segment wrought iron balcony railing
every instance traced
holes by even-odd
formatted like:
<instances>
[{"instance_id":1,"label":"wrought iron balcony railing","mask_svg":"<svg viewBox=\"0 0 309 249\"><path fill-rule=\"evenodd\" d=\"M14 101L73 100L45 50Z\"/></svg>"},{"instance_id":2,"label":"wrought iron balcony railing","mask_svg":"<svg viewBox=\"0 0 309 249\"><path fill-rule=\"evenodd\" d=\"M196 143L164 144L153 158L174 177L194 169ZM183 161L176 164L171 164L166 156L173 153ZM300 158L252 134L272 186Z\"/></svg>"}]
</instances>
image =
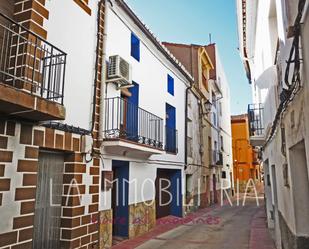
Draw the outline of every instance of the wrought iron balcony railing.
<instances>
[{"instance_id":1,"label":"wrought iron balcony railing","mask_svg":"<svg viewBox=\"0 0 309 249\"><path fill-rule=\"evenodd\" d=\"M223 165L223 156L222 152L221 152L218 150L211 150L211 162L212 166L219 165L217 166L222 165Z\"/></svg>"},{"instance_id":2,"label":"wrought iron balcony railing","mask_svg":"<svg viewBox=\"0 0 309 249\"><path fill-rule=\"evenodd\" d=\"M263 134L264 132L264 109L262 104L251 104L248 106L248 110L249 128L249 133L251 137L264 135Z\"/></svg>"},{"instance_id":3,"label":"wrought iron balcony railing","mask_svg":"<svg viewBox=\"0 0 309 249\"><path fill-rule=\"evenodd\" d=\"M167 126L165 128L165 149L167 152L174 153L178 153L178 132L175 128L171 128Z\"/></svg>"},{"instance_id":4,"label":"wrought iron balcony railing","mask_svg":"<svg viewBox=\"0 0 309 249\"><path fill-rule=\"evenodd\" d=\"M119 97L105 99L105 124L104 135L105 139L122 139L130 141L160 149L164 148L163 147L163 120L159 117L151 113L124 99Z\"/></svg>"},{"instance_id":5,"label":"wrought iron balcony railing","mask_svg":"<svg viewBox=\"0 0 309 249\"><path fill-rule=\"evenodd\" d=\"M64 87L66 60L66 53L65 53L37 35L0 12L0 82L26 91L51 101L59 103L63 105Z\"/></svg>"}]
</instances>

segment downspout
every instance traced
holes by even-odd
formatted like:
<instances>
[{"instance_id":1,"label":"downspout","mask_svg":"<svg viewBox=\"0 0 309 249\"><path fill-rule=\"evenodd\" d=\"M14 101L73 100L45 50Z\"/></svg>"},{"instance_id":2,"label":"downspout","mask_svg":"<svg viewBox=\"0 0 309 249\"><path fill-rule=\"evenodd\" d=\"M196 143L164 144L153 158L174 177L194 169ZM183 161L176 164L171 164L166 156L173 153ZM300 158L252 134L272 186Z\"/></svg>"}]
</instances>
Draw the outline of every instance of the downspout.
<instances>
[{"instance_id":1,"label":"downspout","mask_svg":"<svg viewBox=\"0 0 309 249\"><path fill-rule=\"evenodd\" d=\"M95 120L96 108L96 104L97 86L98 65L99 51L99 45L100 39L99 35L100 17L101 6L101 2L99 2L98 7L98 12L97 17L98 15L97 26L97 38L96 51L95 70L95 74L94 83L93 87L94 87L93 93L92 112L92 121L91 128L92 138L95 126Z\"/></svg>"},{"instance_id":2,"label":"downspout","mask_svg":"<svg viewBox=\"0 0 309 249\"><path fill-rule=\"evenodd\" d=\"M108 12L109 7L108 6L109 1L107 0L101 0L100 4L101 8L104 2L104 21L103 40L103 44L102 51L103 49L102 60L102 64L101 83L101 87L100 91L101 95L100 107L99 134L99 142L101 142L101 148L102 146L102 142L104 137L103 134L104 126L104 122L105 104L104 106L105 102L106 80L106 48L107 32Z\"/></svg>"},{"instance_id":3,"label":"downspout","mask_svg":"<svg viewBox=\"0 0 309 249\"><path fill-rule=\"evenodd\" d=\"M189 92L192 88L194 83L190 82L190 86L186 88L185 101L185 145L184 162L185 168L184 168L186 171L187 167L187 161L188 163L187 156L187 146L188 148L187 144L188 122L188 98Z\"/></svg>"},{"instance_id":4,"label":"downspout","mask_svg":"<svg viewBox=\"0 0 309 249\"><path fill-rule=\"evenodd\" d=\"M193 83L191 80L190 85L190 86L186 88L185 101L185 140L185 151L184 156L185 156L184 160L185 170L187 169L187 162L188 164L187 155L187 148L188 150L187 141L187 136L188 130L187 132L188 126L188 96L189 92L192 88L193 87ZM193 75L193 57L192 59L193 51L192 53L193 48L192 47L190 51L191 67L191 75Z\"/></svg>"}]
</instances>

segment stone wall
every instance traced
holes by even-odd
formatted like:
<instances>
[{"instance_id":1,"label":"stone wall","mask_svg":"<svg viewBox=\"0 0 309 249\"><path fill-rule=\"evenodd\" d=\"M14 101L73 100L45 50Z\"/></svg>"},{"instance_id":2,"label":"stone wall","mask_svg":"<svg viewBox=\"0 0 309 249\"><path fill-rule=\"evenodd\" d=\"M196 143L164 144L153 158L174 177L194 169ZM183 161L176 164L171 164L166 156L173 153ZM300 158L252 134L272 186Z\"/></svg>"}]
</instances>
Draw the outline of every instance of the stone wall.
<instances>
[{"instance_id":1,"label":"stone wall","mask_svg":"<svg viewBox=\"0 0 309 249\"><path fill-rule=\"evenodd\" d=\"M156 222L155 200L151 200L153 201L148 201L135 204L131 204L129 207L129 238L133 238L141 235L149 231L155 226Z\"/></svg>"},{"instance_id":2,"label":"stone wall","mask_svg":"<svg viewBox=\"0 0 309 249\"><path fill-rule=\"evenodd\" d=\"M111 208L110 210L108 210L100 211L100 229L99 233L100 241L100 249L110 248L112 245L112 236L113 218L113 212Z\"/></svg>"}]
</instances>

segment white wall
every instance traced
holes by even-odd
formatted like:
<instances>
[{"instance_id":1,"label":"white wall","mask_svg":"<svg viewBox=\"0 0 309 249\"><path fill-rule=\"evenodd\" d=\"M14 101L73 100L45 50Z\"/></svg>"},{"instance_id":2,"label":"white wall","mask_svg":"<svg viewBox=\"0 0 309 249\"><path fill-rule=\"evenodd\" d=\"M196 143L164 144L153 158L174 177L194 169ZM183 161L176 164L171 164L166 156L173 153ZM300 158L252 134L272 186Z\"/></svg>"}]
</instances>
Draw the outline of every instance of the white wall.
<instances>
[{"instance_id":1,"label":"white wall","mask_svg":"<svg viewBox=\"0 0 309 249\"><path fill-rule=\"evenodd\" d=\"M91 106L95 71L96 38L97 16L97 10L98 0L89 0L89 6L92 11L92 15L90 16L72 0L58 1L46 0L46 7L49 11L49 18L44 25L48 33L48 41L68 54L67 57L65 81L64 100L64 104L66 108L66 118L65 123L86 129L90 128L92 108Z\"/></svg>"},{"instance_id":2,"label":"white wall","mask_svg":"<svg viewBox=\"0 0 309 249\"><path fill-rule=\"evenodd\" d=\"M125 158L120 156L110 155L104 155L104 164L101 168L101 170L108 171L112 171L112 160L122 160L129 161L129 199L129 205L155 199L155 182L157 175L157 169L161 168L182 170L182 185L181 187L183 196L185 193L185 178L183 168L182 166L172 165L173 164L164 166L154 162L147 162L133 158ZM99 210L107 210L111 208L111 190L107 191L101 191L100 196L100 201Z\"/></svg>"},{"instance_id":3,"label":"white wall","mask_svg":"<svg viewBox=\"0 0 309 249\"><path fill-rule=\"evenodd\" d=\"M218 132L212 127L212 132L213 140L217 141L219 150L221 147L221 140L220 136L224 137L223 138L223 166L222 171L226 171L226 179L222 179L222 186L225 188L231 188L230 174L233 170L232 153L231 125L230 119L231 115L230 106L230 90L229 85L224 69L223 65L221 62L219 51L216 46L216 59L217 81L221 87L222 97L218 100L217 105L216 114L220 124L219 137L218 136ZM220 113L220 102L222 109L222 116ZM221 179L221 173L220 176Z\"/></svg>"},{"instance_id":4,"label":"white wall","mask_svg":"<svg viewBox=\"0 0 309 249\"><path fill-rule=\"evenodd\" d=\"M132 22L120 8L115 4L113 8L109 10L108 16L107 39L107 56L119 55L126 60L132 65L132 80L139 84L139 107L140 107L163 119L165 127L165 104L168 103L176 108L176 128L178 131L178 155L165 154L158 156L153 156L149 159L159 159L170 160L184 163L184 142L185 110L185 91L187 82L182 74L163 56L145 36ZM136 61L130 54L131 34L132 31L140 38L140 62ZM114 84L108 84L106 97L111 97L120 96L120 91L115 88ZM174 79L174 97L167 92L167 76L169 73Z\"/></svg>"},{"instance_id":5,"label":"white wall","mask_svg":"<svg viewBox=\"0 0 309 249\"><path fill-rule=\"evenodd\" d=\"M296 160L291 157L291 150L297 144L304 140L305 148L307 156L307 169L308 167L308 133L306 127L309 118L308 109L308 97L309 93L308 88L308 61L309 61L307 40L309 27L308 16L308 10L305 19L304 17L302 28L303 32L302 37L303 67L302 82L304 85L300 92L289 106L282 118L282 123L285 127L286 141L286 157L281 153L282 145L280 126L279 126L275 135L263 152L263 160L268 162L267 165L275 165L275 172L272 172L265 166L265 173L269 172L271 180L276 179L277 185L277 189L278 203L277 207L290 231L298 236L308 236L308 228L303 224L297 223L297 219L304 219L309 216L307 211L297 209L298 202L295 197L300 193L295 194L293 188L298 185L300 177L295 177L295 173L299 174L300 164ZM292 25L296 16L297 1L288 1L276 0L276 7L277 27L274 26L274 20L269 18L269 11L271 0L265 0L263 1L258 1L259 6L258 10L257 19L256 43L254 53L254 59L250 61L252 74L254 79L258 79L274 62L271 51L272 43L276 38L269 35L274 31L278 30L279 48L280 52L277 64L282 70L281 74L279 73L278 78L284 79L286 63L290 49L292 39L288 39L286 31L288 26ZM277 106L279 94L276 90L278 82L270 82L269 86L262 90L258 88L253 84L253 90L256 94L255 103L265 102L265 115L268 123L272 121L277 110ZM266 188L268 214L274 204L276 204L274 200L275 195L274 190ZM284 163L288 163L288 176L289 186L285 185L284 177L282 168ZM292 112L294 112L295 126L292 125ZM302 181L303 188L307 187L308 181ZM280 235L277 235L277 243L280 242ZM278 231L278 220L275 226ZM288 6L289 10L286 9L285 2ZM293 184L293 174L295 179ZM274 225L271 220L270 225ZM286 14L289 13L289 18Z\"/></svg>"},{"instance_id":6,"label":"white wall","mask_svg":"<svg viewBox=\"0 0 309 249\"><path fill-rule=\"evenodd\" d=\"M104 166L103 170L111 170L112 164L111 160L121 160L130 161L129 172L129 176L130 180L137 180L137 191L134 195L134 184L131 186L129 196L129 204L149 200L153 200L155 196L155 191L148 181L155 181L156 177L157 168L181 169L183 177L184 153L185 115L185 92L186 88L189 84L184 76L178 70L152 43L123 11L114 3L113 7L108 6L107 23L107 40L106 47L107 57L114 55L119 55L131 64L132 68L132 80L139 85L139 106L149 112L162 118L165 126L165 108L166 102L176 108L176 128L178 131L178 152L176 155L163 152L163 154L150 156L148 159L137 157L116 156L104 151ZM136 61L130 54L131 48L131 31L140 39L140 62ZM110 192L101 192L100 205L100 209L105 210L111 208L110 200L111 196ZM113 83L108 83L106 91L107 98L120 96L120 90L117 90ZM174 97L167 92L167 76L169 73L174 79ZM145 184L144 193L141 192L141 188L145 179L149 179ZM182 184L182 193L185 194L184 183L184 178ZM160 164L156 163L150 160L158 160ZM162 139L165 140L165 132Z\"/></svg>"}]
</instances>

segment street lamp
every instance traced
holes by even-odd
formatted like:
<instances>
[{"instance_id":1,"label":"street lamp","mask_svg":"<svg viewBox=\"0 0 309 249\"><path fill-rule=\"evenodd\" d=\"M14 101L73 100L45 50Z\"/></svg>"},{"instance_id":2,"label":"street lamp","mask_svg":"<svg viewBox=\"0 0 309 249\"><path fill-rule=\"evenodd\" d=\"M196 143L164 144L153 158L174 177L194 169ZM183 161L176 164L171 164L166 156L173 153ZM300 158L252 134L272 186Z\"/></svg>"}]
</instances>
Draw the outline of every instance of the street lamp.
<instances>
[{"instance_id":1,"label":"street lamp","mask_svg":"<svg viewBox=\"0 0 309 249\"><path fill-rule=\"evenodd\" d=\"M211 112L212 104L208 99L204 104L205 109L206 113L207 114Z\"/></svg>"}]
</instances>

